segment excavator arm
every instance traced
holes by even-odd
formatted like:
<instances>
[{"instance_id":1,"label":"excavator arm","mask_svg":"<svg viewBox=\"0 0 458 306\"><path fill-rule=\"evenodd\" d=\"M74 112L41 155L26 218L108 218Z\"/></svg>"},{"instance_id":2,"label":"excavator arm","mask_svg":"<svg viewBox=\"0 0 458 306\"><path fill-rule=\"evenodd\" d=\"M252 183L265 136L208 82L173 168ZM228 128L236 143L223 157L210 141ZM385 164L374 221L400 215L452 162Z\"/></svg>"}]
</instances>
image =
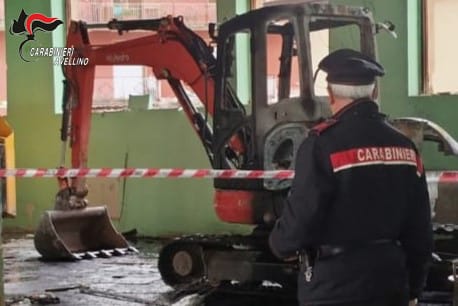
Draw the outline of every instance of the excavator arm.
<instances>
[{"instance_id":1,"label":"excavator arm","mask_svg":"<svg viewBox=\"0 0 458 306\"><path fill-rule=\"evenodd\" d=\"M62 107L63 111L61 131L62 153L60 165L64 167L67 143L71 146L71 168L86 168L88 161L88 150L91 126L92 103L95 77L95 68L99 65L140 65L151 67L156 78L168 81L187 117L206 150L211 165L215 168L216 160L213 154L214 136L212 128L208 123L209 116L215 115L215 86L216 60L204 40L186 27L181 17L169 16L161 19L121 21L113 20L106 24L91 25L74 21L70 23L66 46L70 51L65 63L78 65L62 65L65 77ZM114 229L105 206L87 207L87 190L85 177L59 177L59 188L55 201L54 210L46 211L43 215L34 237L35 247L45 259L78 259L121 255L136 250ZM222 163L218 155L218 166L229 168L238 166L246 154L246 137L243 128L227 139ZM88 28L102 28L116 30L121 34L126 31L137 30L145 30L153 32L140 38L128 39L114 43L101 45L91 44ZM224 105L240 114L245 114L245 109L238 100L230 84L226 84L224 94ZM203 114L191 101L184 88L185 83L195 92L203 107Z\"/></svg>"},{"instance_id":2,"label":"excavator arm","mask_svg":"<svg viewBox=\"0 0 458 306\"><path fill-rule=\"evenodd\" d=\"M69 27L67 39L67 47L74 50L68 62L76 62L80 59L87 59L88 65L64 65L65 85L63 104L63 116L61 134L61 140L65 142L70 135L71 155L71 164L73 168L87 168L89 138L91 126L92 102L94 87L95 69L97 65L141 65L151 67L157 79L167 80L191 124L206 150L210 163L214 165L212 152L213 138L213 131L207 120L207 115L213 116L214 110L216 61L210 48L203 39L184 25L182 17L167 16L159 19L121 21L113 20L105 24L88 25L83 22L72 21ZM153 31L151 35L104 45L95 45L90 42L88 28L106 28L119 31L120 36L124 31L141 30ZM65 193L76 195L81 201L87 194L84 178L73 178L70 183L66 178L60 178L61 190L71 188L71 192ZM235 136L231 139L227 152L227 158L231 159L243 153L245 146L241 137ZM199 99L204 109L204 113L200 112L193 104L184 89L183 83L187 84L192 89ZM226 96L231 108L245 111L242 105L238 100L229 84ZM84 203L75 207L85 207Z\"/></svg>"}]
</instances>

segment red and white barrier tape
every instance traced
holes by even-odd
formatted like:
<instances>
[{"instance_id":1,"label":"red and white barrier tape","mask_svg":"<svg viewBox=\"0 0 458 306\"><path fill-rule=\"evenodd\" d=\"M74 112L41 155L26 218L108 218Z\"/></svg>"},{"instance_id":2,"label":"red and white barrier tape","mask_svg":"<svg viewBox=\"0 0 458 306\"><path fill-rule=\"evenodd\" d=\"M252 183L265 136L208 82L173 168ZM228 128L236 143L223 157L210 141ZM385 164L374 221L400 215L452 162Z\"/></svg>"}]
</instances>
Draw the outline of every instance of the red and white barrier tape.
<instances>
[{"instance_id":1,"label":"red and white barrier tape","mask_svg":"<svg viewBox=\"0 0 458 306\"><path fill-rule=\"evenodd\" d=\"M144 168L92 168L70 169L49 169L41 168L31 169L19 168L17 169L0 169L0 177L38 178L67 177L94 177L117 178L121 177L136 178L219 178L234 179L238 178L243 179L292 179L294 176L294 170L247 170L193 169L180 169L176 168L170 169ZM431 171L427 173L428 183L438 182L441 183L458 183L458 171Z\"/></svg>"},{"instance_id":2,"label":"red and white barrier tape","mask_svg":"<svg viewBox=\"0 0 458 306\"><path fill-rule=\"evenodd\" d=\"M139 178L231 178L254 179L292 179L294 176L294 171L290 170L267 171L259 170L228 170L206 169L166 169L144 168L105 168L93 169L84 168L80 169L0 169L0 177L11 177L36 178L67 177L95 177L116 178L120 177Z\"/></svg>"}]
</instances>

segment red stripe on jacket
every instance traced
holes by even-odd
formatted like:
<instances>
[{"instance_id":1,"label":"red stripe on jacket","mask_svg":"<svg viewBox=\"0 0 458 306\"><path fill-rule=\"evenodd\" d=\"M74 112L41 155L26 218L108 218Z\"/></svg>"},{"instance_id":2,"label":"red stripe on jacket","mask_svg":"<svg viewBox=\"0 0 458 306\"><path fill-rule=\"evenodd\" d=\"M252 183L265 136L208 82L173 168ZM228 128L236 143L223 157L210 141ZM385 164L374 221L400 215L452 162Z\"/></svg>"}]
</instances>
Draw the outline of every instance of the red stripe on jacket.
<instances>
[{"instance_id":1,"label":"red stripe on jacket","mask_svg":"<svg viewBox=\"0 0 458 306\"><path fill-rule=\"evenodd\" d=\"M343 151L332 153L330 157L333 171L336 172L355 167L375 165L408 165L416 167L418 176L423 173L423 167L421 159L413 149L404 147L391 146L387 147L367 147L355 148Z\"/></svg>"}]
</instances>

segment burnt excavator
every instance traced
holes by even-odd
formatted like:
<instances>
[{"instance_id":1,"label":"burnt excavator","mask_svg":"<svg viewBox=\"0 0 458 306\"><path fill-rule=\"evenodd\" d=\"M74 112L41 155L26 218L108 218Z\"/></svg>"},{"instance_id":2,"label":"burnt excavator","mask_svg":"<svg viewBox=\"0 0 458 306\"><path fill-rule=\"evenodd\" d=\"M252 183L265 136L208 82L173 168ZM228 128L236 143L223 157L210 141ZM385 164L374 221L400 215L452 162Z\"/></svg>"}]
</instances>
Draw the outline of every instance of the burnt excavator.
<instances>
[{"instance_id":1,"label":"burnt excavator","mask_svg":"<svg viewBox=\"0 0 458 306\"><path fill-rule=\"evenodd\" d=\"M105 24L90 25L83 22L72 21L68 28L67 47L74 47L72 58L88 58L90 63L84 66L63 66L65 77L61 138L64 143L71 139L71 168L87 168L95 69L96 65L142 65L151 67L156 78L167 81L206 151L211 166L216 169L265 170L294 169L295 152L312 126L330 116L327 100L318 93L314 84L317 77L315 71L312 35L326 30L332 38L331 50L344 47L356 49L372 57L376 57L375 34L382 30L393 31L392 25L375 23L371 12L364 8L314 3L274 5L251 11L224 22L217 29L213 24L208 29L214 45L209 45L197 34L185 26L183 18L170 16L149 20L113 20ZM268 231L280 213L291 183L290 180L266 179L229 179L219 178L214 180L214 208L220 220L231 223L254 225L253 233L249 235L179 237L163 247L159 259L159 268L163 279L169 286L176 287L203 282L215 286L228 283L248 284L250 294L256 291L268 282L293 297L296 284L296 263L278 261L271 253L267 244ZM122 254L132 250L124 238L114 230L104 207L86 207L87 187L83 177L63 178L59 179L60 190L56 196L56 209L46 212L35 234L35 247L45 259L77 259ZM458 257L456 228L458 219L449 219L453 214L442 214L447 221L436 220L436 231L441 237L438 253L441 257L437 259L428 284L427 297L434 301L450 300L453 293L453 260ZM444 131L428 121L411 118L392 120L418 143L425 140L437 142L446 154L458 154L458 144ZM107 28L122 33L136 30L151 31L150 35L105 45L91 45L89 28ZM250 84L248 98L244 100L238 96L234 86L237 64L236 47L242 40L246 42L250 54L245 81ZM275 91L272 95L268 77L270 50L269 43L272 39L280 42L278 61L274 66L277 75ZM458 211L451 201L458 190L452 187L442 199L443 206ZM193 90L202 105L196 106L185 89L185 84ZM212 54L216 45L217 57ZM439 211L441 206L435 205L434 209ZM440 196L431 200L436 203Z\"/></svg>"}]
</instances>

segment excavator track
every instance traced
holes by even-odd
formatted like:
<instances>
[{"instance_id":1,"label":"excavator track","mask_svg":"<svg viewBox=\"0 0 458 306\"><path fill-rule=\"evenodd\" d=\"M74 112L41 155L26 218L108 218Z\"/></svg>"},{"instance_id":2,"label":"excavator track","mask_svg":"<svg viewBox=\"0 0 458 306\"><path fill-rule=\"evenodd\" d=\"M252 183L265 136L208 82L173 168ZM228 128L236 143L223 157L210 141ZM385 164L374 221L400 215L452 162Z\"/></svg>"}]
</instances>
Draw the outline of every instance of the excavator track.
<instances>
[{"instance_id":1,"label":"excavator track","mask_svg":"<svg viewBox=\"0 0 458 306\"><path fill-rule=\"evenodd\" d=\"M211 301L232 300L237 300L237 305L243 305L261 299L267 301L262 305L268 305L274 301L272 305L291 305L295 305L297 265L293 263L284 263L274 258L269 249L267 241L267 231L250 235L197 235L180 237L166 244L160 252L158 267L164 282L178 290L182 290L189 286L193 288L207 288L208 295L206 299L206 305L213 305ZM430 278L423 299L430 305L451 301L454 288L453 282L446 280L452 271L452 260L458 257L458 251L456 241L458 241L458 226L454 225L434 223L434 235L443 237L436 244L436 258L430 274Z\"/></svg>"},{"instance_id":2,"label":"excavator track","mask_svg":"<svg viewBox=\"0 0 458 306\"><path fill-rule=\"evenodd\" d=\"M199 235L180 237L164 246L159 255L158 267L164 282L173 287L180 287L187 283L204 282L216 287L230 280L235 284L240 284L260 287L263 282L272 282L273 287L287 288L294 285L297 268L296 264L281 262L274 257L269 250L267 242L267 235L262 233L249 235L224 235L220 236L206 235Z\"/></svg>"},{"instance_id":3,"label":"excavator track","mask_svg":"<svg viewBox=\"0 0 458 306\"><path fill-rule=\"evenodd\" d=\"M205 298L205 305L214 305L223 306L236 305L240 306L249 305L262 305L266 306L273 305L297 306L296 295L296 265L291 263L286 264L275 259L268 250L267 237L265 233L248 235L199 235L180 237L165 245L160 253L158 265L163 281L180 292L204 292ZM281 279L280 284L268 280L273 278Z\"/></svg>"}]
</instances>

